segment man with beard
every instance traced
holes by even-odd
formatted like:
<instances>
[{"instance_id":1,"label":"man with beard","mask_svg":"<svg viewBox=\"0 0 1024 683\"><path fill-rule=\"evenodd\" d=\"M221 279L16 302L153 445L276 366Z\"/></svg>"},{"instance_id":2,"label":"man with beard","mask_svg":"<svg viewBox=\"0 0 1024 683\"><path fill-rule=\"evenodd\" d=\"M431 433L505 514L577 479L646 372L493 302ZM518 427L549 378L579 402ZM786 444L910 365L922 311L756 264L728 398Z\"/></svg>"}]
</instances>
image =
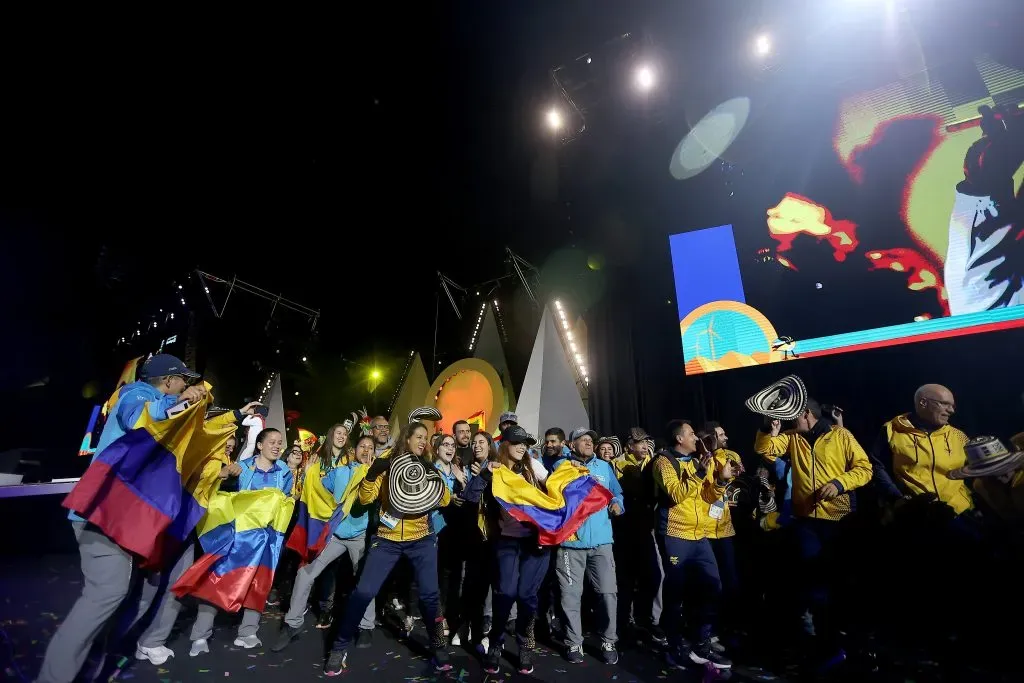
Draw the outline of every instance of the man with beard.
<instances>
[{"instance_id":1,"label":"man with beard","mask_svg":"<svg viewBox=\"0 0 1024 683\"><path fill-rule=\"evenodd\" d=\"M470 424L465 420L457 420L453 426L453 434L456 444L455 456L458 460L461 467L467 470L474 461L473 451L471 446L472 430Z\"/></svg>"},{"instance_id":2,"label":"man with beard","mask_svg":"<svg viewBox=\"0 0 1024 683\"><path fill-rule=\"evenodd\" d=\"M569 450L565 443L566 437L564 431L560 428L554 427L548 429L545 434L543 451L540 460L550 475L559 461L570 456Z\"/></svg>"}]
</instances>

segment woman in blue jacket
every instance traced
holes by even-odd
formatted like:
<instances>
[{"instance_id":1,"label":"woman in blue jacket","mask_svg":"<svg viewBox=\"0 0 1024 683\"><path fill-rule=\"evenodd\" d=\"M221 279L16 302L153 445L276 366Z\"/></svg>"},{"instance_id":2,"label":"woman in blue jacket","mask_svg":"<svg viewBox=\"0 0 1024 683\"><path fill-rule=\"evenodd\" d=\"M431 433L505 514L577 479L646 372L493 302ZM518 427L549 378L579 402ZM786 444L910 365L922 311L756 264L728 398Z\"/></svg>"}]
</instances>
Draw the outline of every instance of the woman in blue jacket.
<instances>
[{"instance_id":1,"label":"woman in blue jacket","mask_svg":"<svg viewBox=\"0 0 1024 683\"><path fill-rule=\"evenodd\" d=\"M266 428L259 433L255 440L256 455L240 463L242 471L238 476L238 491L252 491L270 488L280 489L286 496L291 495L294 479L293 474L280 458L284 451L284 439L281 432L272 428ZM217 608L207 603L200 603L190 636L192 643L189 655L193 657L209 652L208 639L212 634ZM257 635L262 612L246 608L243 613L234 646L249 649L263 645Z\"/></svg>"},{"instance_id":2,"label":"woman in blue jacket","mask_svg":"<svg viewBox=\"0 0 1024 683\"><path fill-rule=\"evenodd\" d=\"M299 634L304 623L304 617L309 596L315 581L337 558L347 554L357 577L361 568L367 545L367 530L370 506L363 506L357 499L348 515L341 519L327 545L313 561L300 569L297 574L288 613L285 615L280 633L270 650L277 652L284 650ZM338 466L326 473L322 479L323 486L334 495L336 501L340 502L358 466L371 464L374 456L374 444L372 436L364 435L357 441L352 462ZM375 621L375 601L371 600L366 609L360 622L356 643L356 648L368 648L372 646L372 638Z\"/></svg>"}]
</instances>

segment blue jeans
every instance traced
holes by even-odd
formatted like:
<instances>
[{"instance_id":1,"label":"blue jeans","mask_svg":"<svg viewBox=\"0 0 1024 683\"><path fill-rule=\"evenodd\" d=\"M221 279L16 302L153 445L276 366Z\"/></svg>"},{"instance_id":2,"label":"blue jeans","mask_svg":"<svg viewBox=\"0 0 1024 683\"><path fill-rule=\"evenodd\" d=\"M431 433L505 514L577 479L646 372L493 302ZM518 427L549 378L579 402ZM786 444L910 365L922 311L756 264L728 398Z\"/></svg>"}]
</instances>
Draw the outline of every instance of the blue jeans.
<instances>
[{"instance_id":1,"label":"blue jeans","mask_svg":"<svg viewBox=\"0 0 1024 683\"><path fill-rule=\"evenodd\" d=\"M432 625L441 620L438 580L437 551L437 541L434 533L415 541L397 542L374 536L370 539L364 566L357 586L348 599L333 650L348 650L357 633L359 622L370 601L374 599L397 562L404 556L410 561L419 590L420 607L424 623L428 626L428 632L432 632Z\"/></svg>"},{"instance_id":2,"label":"blue jeans","mask_svg":"<svg viewBox=\"0 0 1024 683\"><path fill-rule=\"evenodd\" d=\"M690 623L693 628L693 636L699 643L710 638L720 599L722 587L715 556L708 539L693 541L657 534L656 538L665 574L663 585L663 609L661 617L661 623L671 646L678 646L683 640L683 609L684 597L691 613Z\"/></svg>"},{"instance_id":3,"label":"blue jeans","mask_svg":"<svg viewBox=\"0 0 1024 683\"><path fill-rule=\"evenodd\" d=\"M528 638L529 628L537 613L540 588L547 573L551 551L547 548L538 548L536 540L533 536L526 538L499 537L495 542L497 573L493 596L493 612L491 632L489 638L492 646L501 644L513 604L518 603L516 630L519 641L523 642Z\"/></svg>"}]
</instances>

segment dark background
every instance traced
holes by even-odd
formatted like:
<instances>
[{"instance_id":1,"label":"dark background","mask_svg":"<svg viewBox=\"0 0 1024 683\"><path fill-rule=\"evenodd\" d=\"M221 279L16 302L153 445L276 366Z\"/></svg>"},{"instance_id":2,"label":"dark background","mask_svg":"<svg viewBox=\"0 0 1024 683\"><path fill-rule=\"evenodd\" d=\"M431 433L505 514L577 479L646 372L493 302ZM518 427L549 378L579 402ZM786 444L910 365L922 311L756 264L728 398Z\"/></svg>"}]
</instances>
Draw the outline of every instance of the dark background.
<instances>
[{"instance_id":1,"label":"dark background","mask_svg":"<svg viewBox=\"0 0 1024 683\"><path fill-rule=\"evenodd\" d=\"M830 144L841 95L892 81L901 69L990 50L1019 65L1020 6L1007 0L923 2L905 17L915 41L889 39L884 3L548 2L420 4L414 7L361 6L300 16L120 16L5 23L5 129L0 157L1 318L0 410L9 445L47 448L57 477L85 463L72 458L96 398L106 398L125 359L153 349L164 330L194 331L199 359L217 379L218 401L229 405L257 392L268 369L283 372L286 406L303 414L298 423L319 431L363 404L385 410L410 349L421 351L431 374L458 358L472 326L437 298L437 270L466 287L465 319L478 303L473 285L508 274L506 245L538 268L540 299L561 296L589 325L590 407L595 427L621 433L637 422L656 432L672 416L719 416L745 442L753 423L741 400L777 376L776 367L684 378L666 236L726 223L764 235L764 210L788 192L834 181L837 200L819 198L842 218L842 182ZM847 407L853 427L872 436L880 421L908 408L913 389L925 381L946 382L956 393L966 431L1015 432L1024 421L1014 357L1023 335L1008 332L808 360L794 366L818 397ZM588 88L587 132L563 145L543 130L542 113L555 99L549 71L587 52L601 58L611 40L630 32L630 50L661 65L656 93L639 102L623 81L630 65L600 71ZM720 101L741 95L753 100L752 120L725 160L689 182L674 181L667 172L668 157L689 126ZM187 278L196 267L225 278L234 276L321 312L315 332L302 316L270 315L269 301L234 297L223 320L212 320L198 283ZM512 278L480 293L502 297L513 376L520 383L539 317ZM748 45L759 29L772 33L778 53L767 63L752 62ZM826 297L799 303L816 317L858 315ZM175 325L141 326L177 304L179 282L188 296ZM377 366L385 376L375 393L367 390L367 373ZM138 326L150 336L117 347ZM849 285L839 276L828 291Z\"/></svg>"}]
</instances>

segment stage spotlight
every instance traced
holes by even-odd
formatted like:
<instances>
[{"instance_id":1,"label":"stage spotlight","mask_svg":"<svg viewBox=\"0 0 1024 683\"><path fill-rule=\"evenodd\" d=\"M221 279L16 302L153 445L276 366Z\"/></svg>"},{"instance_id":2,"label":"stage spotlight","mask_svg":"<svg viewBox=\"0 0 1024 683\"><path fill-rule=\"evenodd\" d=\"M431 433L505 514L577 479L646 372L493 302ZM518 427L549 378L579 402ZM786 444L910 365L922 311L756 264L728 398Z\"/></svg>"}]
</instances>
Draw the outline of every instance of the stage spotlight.
<instances>
[{"instance_id":1,"label":"stage spotlight","mask_svg":"<svg viewBox=\"0 0 1024 683\"><path fill-rule=\"evenodd\" d=\"M546 120L549 127L554 131L560 130L562 128L564 121L561 112L556 108L551 108L547 113Z\"/></svg>"},{"instance_id":2,"label":"stage spotlight","mask_svg":"<svg viewBox=\"0 0 1024 683\"><path fill-rule=\"evenodd\" d=\"M644 91L648 91L654 86L655 80L655 76L651 67L647 65L641 65L636 72L636 81L639 88Z\"/></svg>"},{"instance_id":3,"label":"stage spotlight","mask_svg":"<svg viewBox=\"0 0 1024 683\"><path fill-rule=\"evenodd\" d=\"M376 380L380 380L382 376L381 372L377 369L373 369L370 374L371 379Z\"/></svg>"},{"instance_id":4,"label":"stage spotlight","mask_svg":"<svg viewBox=\"0 0 1024 683\"><path fill-rule=\"evenodd\" d=\"M766 34L761 34L755 39L754 46L755 54L760 57L764 57L770 55L772 48L771 38Z\"/></svg>"}]
</instances>

